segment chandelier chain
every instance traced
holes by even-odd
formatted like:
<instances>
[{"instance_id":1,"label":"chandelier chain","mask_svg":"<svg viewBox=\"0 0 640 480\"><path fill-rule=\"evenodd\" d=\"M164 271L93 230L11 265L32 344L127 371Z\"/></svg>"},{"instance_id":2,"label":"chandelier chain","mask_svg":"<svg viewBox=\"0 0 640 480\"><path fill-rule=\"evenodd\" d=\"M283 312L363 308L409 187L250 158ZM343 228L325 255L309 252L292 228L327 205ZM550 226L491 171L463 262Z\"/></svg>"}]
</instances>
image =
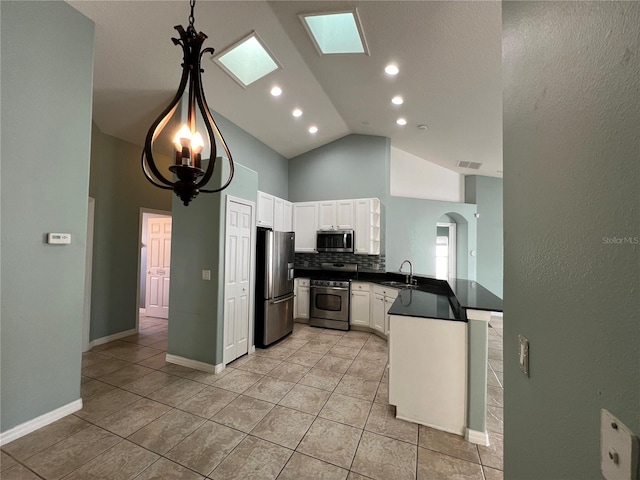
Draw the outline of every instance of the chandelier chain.
<instances>
[{"instance_id":1,"label":"chandelier chain","mask_svg":"<svg viewBox=\"0 0 640 480\"><path fill-rule=\"evenodd\" d=\"M195 0L190 0L190 6L191 8L189 18L189 29L191 30L195 30L194 27L194 14Z\"/></svg>"}]
</instances>

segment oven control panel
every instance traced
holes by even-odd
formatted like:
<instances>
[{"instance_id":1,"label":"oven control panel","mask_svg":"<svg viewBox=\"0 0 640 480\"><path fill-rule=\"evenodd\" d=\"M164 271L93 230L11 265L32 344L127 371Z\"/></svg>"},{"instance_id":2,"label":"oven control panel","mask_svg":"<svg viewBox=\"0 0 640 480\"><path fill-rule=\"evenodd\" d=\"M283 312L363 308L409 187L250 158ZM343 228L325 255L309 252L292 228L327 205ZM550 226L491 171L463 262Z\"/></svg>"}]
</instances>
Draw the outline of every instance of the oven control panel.
<instances>
[{"instance_id":1,"label":"oven control panel","mask_svg":"<svg viewBox=\"0 0 640 480\"><path fill-rule=\"evenodd\" d=\"M312 279L311 282L311 286L335 287L348 288L349 286L349 282L347 281L323 280L320 280Z\"/></svg>"}]
</instances>

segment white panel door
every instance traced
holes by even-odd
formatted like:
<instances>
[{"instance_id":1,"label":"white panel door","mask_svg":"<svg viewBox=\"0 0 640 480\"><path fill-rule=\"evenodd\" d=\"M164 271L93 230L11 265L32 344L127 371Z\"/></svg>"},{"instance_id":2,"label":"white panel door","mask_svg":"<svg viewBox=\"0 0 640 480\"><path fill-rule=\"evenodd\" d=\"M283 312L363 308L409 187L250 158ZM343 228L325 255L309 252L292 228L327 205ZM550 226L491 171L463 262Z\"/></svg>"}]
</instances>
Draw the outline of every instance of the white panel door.
<instances>
[{"instance_id":1,"label":"white panel door","mask_svg":"<svg viewBox=\"0 0 640 480\"><path fill-rule=\"evenodd\" d=\"M224 314L224 344L223 363L227 364L248 352L248 345L250 305L251 298L250 291L252 216L251 206L232 201L228 205L226 220L225 262L225 291Z\"/></svg>"},{"instance_id":2,"label":"white panel door","mask_svg":"<svg viewBox=\"0 0 640 480\"><path fill-rule=\"evenodd\" d=\"M170 279L171 235L172 217L148 218L147 261L146 298L146 316L168 319Z\"/></svg>"}]
</instances>

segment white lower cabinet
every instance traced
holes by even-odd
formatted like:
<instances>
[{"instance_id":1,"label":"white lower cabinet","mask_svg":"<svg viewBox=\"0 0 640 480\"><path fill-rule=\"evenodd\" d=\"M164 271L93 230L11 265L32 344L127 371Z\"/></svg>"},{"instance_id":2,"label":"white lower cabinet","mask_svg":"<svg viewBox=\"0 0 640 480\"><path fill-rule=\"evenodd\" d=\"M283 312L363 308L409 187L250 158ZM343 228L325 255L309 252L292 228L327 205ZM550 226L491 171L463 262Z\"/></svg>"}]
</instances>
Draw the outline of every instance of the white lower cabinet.
<instances>
[{"instance_id":1,"label":"white lower cabinet","mask_svg":"<svg viewBox=\"0 0 640 480\"><path fill-rule=\"evenodd\" d=\"M370 327L370 284L362 282L354 282L351 284L350 325L355 326Z\"/></svg>"},{"instance_id":2,"label":"white lower cabinet","mask_svg":"<svg viewBox=\"0 0 640 480\"><path fill-rule=\"evenodd\" d=\"M310 288L310 278L296 278L294 282L294 319L309 319Z\"/></svg>"},{"instance_id":3,"label":"white lower cabinet","mask_svg":"<svg viewBox=\"0 0 640 480\"><path fill-rule=\"evenodd\" d=\"M387 313L389 309L397 297L398 295L398 289L373 285L372 291L371 316L371 320L370 327L375 330L386 336L388 335L389 323L389 317Z\"/></svg>"}]
</instances>

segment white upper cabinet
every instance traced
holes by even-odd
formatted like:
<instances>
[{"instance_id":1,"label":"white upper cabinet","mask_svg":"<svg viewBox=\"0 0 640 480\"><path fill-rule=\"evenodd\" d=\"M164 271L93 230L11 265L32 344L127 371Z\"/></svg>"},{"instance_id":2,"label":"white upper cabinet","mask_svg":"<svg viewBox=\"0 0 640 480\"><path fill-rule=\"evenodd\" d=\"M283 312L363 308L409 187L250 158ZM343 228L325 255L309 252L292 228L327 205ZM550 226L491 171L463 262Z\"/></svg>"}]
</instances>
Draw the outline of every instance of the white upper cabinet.
<instances>
[{"instance_id":1,"label":"white upper cabinet","mask_svg":"<svg viewBox=\"0 0 640 480\"><path fill-rule=\"evenodd\" d=\"M275 231L293 231L293 214L292 203L278 197L262 192L258 191L258 199L257 226L271 228Z\"/></svg>"},{"instance_id":2,"label":"white upper cabinet","mask_svg":"<svg viewBox=\"0 0 640 480\"><path fill-rule=\"evenodd\" d=\"M288 232L293 231L293 203L283 200L283 226L282 231Z\"/></svg>"},{"instance_id":3,"label":"white upper cabinet","mask_svg":"<svg viewBox=\"0 0 640 480\"><path fill-rule=\"evenodd\" d=\"M284 228L284 200L278 197L274 197L274 211L273 218L274 216L273 227L274 231L284 231L283 226Z\"/></svg>"},{"instance_id":4,"label":"white upper cabinet","mask_svg":"<svg viewBox=\"0 0 640 480\"><path fill-rule=\"evenodd\" d=\"M359 199L355 200L355 253L359 254L380 255L380 237L381 231L380 200L376 198L369 198L367 199Z\"/></svg>"},{"instance_id":5,"label":"white upper cabinet","mask_svg":"<svg viewBox=\"0 0 640 480\"><path fill-rule=\"evenodd\" d=\"M295 252L316 252L316 235L318 223L318 202L299 202L293 204L293 229L295 233Z\"/></svg>"},{"instance_id":6,"label":"white upper cabinet","mask_svg":"<svg viewBox=\"0 0 640 480\"><path fill-rule=\"evenodd\" d=\"M269 227L273 228L274 224L274 203L275 197L269 194L259 191L258 192L257 219L257 225L263 227Z\"/></svg>"},{"instance_id":7,"label":"white upper cabinet","mask_svg":"<svg viewBox=\"0 0 640 480\"><path fill-rule=\"evenodd\" d=\"M335 201L323 201L321 202L317 202L318 206L318 230L335 230Z\"/></svg>"},{"instance_id":8,"label":"white upper cabinet","mask_svg":"<svg viewBox=\"0 0 640 480\"><path fill-rule=\"evenodd\" d=\"M337 201L324 201L318 202L318 230L334 230L355 229L354 214L354 200L339 200Z\"/></svg>"}]
</instances>

